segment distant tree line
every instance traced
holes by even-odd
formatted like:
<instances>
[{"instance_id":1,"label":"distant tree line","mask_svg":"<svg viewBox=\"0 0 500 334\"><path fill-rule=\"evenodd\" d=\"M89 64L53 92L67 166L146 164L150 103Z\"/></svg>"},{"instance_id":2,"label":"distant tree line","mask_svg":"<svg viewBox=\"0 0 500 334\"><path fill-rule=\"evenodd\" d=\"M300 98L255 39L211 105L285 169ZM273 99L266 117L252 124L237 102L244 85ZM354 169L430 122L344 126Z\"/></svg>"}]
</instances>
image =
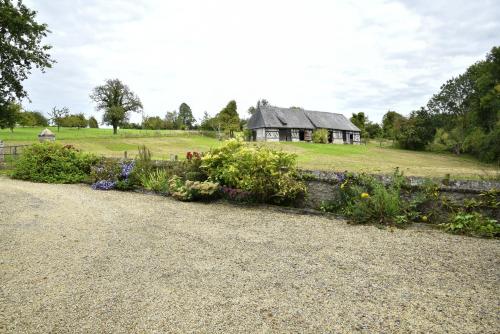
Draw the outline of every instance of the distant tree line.
<instances>
[{"instance_id":1,"label":"distant tree line","mask_svg":"<svg viewBox=\"0 0 500 334\"><path fill-rule=\"evenodd\" d=\"M92 116L87 119L83 113L72 114L67 107L60 108L54 107L49 113L49 118L45 117L40 111L33 111L23 110L20 104L14 103L9 103L5 109L4 107L0 115L0 129L9 128L12 132L16 126L27 127L44 127L50 124L58 127L58 132L60 127L84 128L88 127L93 128L98 128L98 121Z\"/></svg>"}]
</instances>

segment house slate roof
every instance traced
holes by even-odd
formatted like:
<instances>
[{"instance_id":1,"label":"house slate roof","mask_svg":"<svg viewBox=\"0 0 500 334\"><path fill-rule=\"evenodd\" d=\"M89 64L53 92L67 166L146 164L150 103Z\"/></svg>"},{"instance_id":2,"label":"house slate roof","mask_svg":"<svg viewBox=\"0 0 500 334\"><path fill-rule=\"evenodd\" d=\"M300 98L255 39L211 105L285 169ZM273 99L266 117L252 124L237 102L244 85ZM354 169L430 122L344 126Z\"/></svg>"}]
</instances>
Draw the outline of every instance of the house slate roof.
<instances>
[{"instance_id":1,"label":"house slate roof","mask_svg":"<svg viewBox=\"0 0 500 334\"><path fill-rule=\"evenodd\" d=\"M257 110L248 121L247 126L249 129L264 128L284 128L307 129L312 129L321 128L342 130L355 131L361 131L342 114L307 110L295 108L283 108L272 106L265 106Z\"/></svg>"}]
</instances>

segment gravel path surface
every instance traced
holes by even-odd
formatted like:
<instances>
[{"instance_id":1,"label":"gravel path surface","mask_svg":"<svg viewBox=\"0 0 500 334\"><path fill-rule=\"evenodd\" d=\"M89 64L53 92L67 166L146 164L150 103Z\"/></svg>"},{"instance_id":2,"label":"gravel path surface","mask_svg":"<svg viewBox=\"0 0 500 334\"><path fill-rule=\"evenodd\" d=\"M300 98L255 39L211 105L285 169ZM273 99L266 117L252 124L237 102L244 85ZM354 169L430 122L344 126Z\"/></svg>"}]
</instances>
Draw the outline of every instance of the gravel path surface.
<instances>
[{"instance_id":1,"label":"gravel path surface","mask_svg":"<svg viewBox=\"0 0 500 334\"><path fill-rule=\"evenodd\" d=\"M418 230L398 230L391 232L370 226L354 226L324 217L302 215L267 207L247 208L221 203L210 204L184 203L157 196L131 193L94 191L84 185L50 185L29 183L0 178L0 332L19 333L130 333L201 332L239 333L243 332L420 333L496 333L500 332L499 305L500 242L445 234L439 231Z\"/></svg>"}]
</instances>

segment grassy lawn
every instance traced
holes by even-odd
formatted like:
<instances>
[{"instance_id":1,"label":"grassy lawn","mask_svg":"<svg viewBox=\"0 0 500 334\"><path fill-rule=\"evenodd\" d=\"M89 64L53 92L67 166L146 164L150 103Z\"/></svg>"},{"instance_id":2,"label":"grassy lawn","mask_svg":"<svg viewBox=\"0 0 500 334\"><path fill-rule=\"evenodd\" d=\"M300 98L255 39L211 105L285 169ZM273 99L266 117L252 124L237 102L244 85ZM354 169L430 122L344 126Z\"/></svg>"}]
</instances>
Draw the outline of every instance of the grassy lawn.
<instances>
[{"instance_id":1,"label":"grassy lawn","mask_svg":"<svg viewBox=\"0 0 500 334\"><path fill-rule=\"evenodd\" d=\"M361 171L377 173L391 173L395 167L399 167L406 175L413 175L433 177L443 177L448 173L453 178L467 178L471 179L488 178L498 178L499 170L495 165L481 163L471 157L427 152L419 152L396 149L389 146L380 147L378 143L371 143L367 145L334 145L303 143L268 143L268 145L298 154L299 167L310 169ZM57 141L64 144L71 144L82 150L95 153L100 155L120 157L127 151L129 158L136 155L138 146L145 145L151 150L155 159L169 159L172 153L182 158L187 151L206 151L221 144L217 139L200 135L193 132L170 130L119 130L117 135L112 135L112 129L81 129L61 128L59 133L56 128L50 128L56 135ZM0 138L8 144L23 144L35 142L42 128L16 128L12 134L9 130L0 130Z\"/></svg>"}]
</instances>

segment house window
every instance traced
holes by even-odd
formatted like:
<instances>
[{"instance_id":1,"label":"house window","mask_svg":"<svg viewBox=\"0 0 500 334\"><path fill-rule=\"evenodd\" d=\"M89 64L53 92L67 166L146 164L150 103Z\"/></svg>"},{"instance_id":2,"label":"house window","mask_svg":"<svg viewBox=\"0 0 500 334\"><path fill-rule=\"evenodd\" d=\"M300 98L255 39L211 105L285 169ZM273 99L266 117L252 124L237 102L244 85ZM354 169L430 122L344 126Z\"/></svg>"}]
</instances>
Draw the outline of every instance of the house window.
<instances>
[{"instance_id":1,"label":"house window","mask_svg":"<svg viewBox=\"0 0 500 334\"><path fill-rule=\"evenodd\" d=\"M333 138L336 139L342 139L342 132L340 131L334 130L333 133Z\"/></svg>"}]
</instances>

